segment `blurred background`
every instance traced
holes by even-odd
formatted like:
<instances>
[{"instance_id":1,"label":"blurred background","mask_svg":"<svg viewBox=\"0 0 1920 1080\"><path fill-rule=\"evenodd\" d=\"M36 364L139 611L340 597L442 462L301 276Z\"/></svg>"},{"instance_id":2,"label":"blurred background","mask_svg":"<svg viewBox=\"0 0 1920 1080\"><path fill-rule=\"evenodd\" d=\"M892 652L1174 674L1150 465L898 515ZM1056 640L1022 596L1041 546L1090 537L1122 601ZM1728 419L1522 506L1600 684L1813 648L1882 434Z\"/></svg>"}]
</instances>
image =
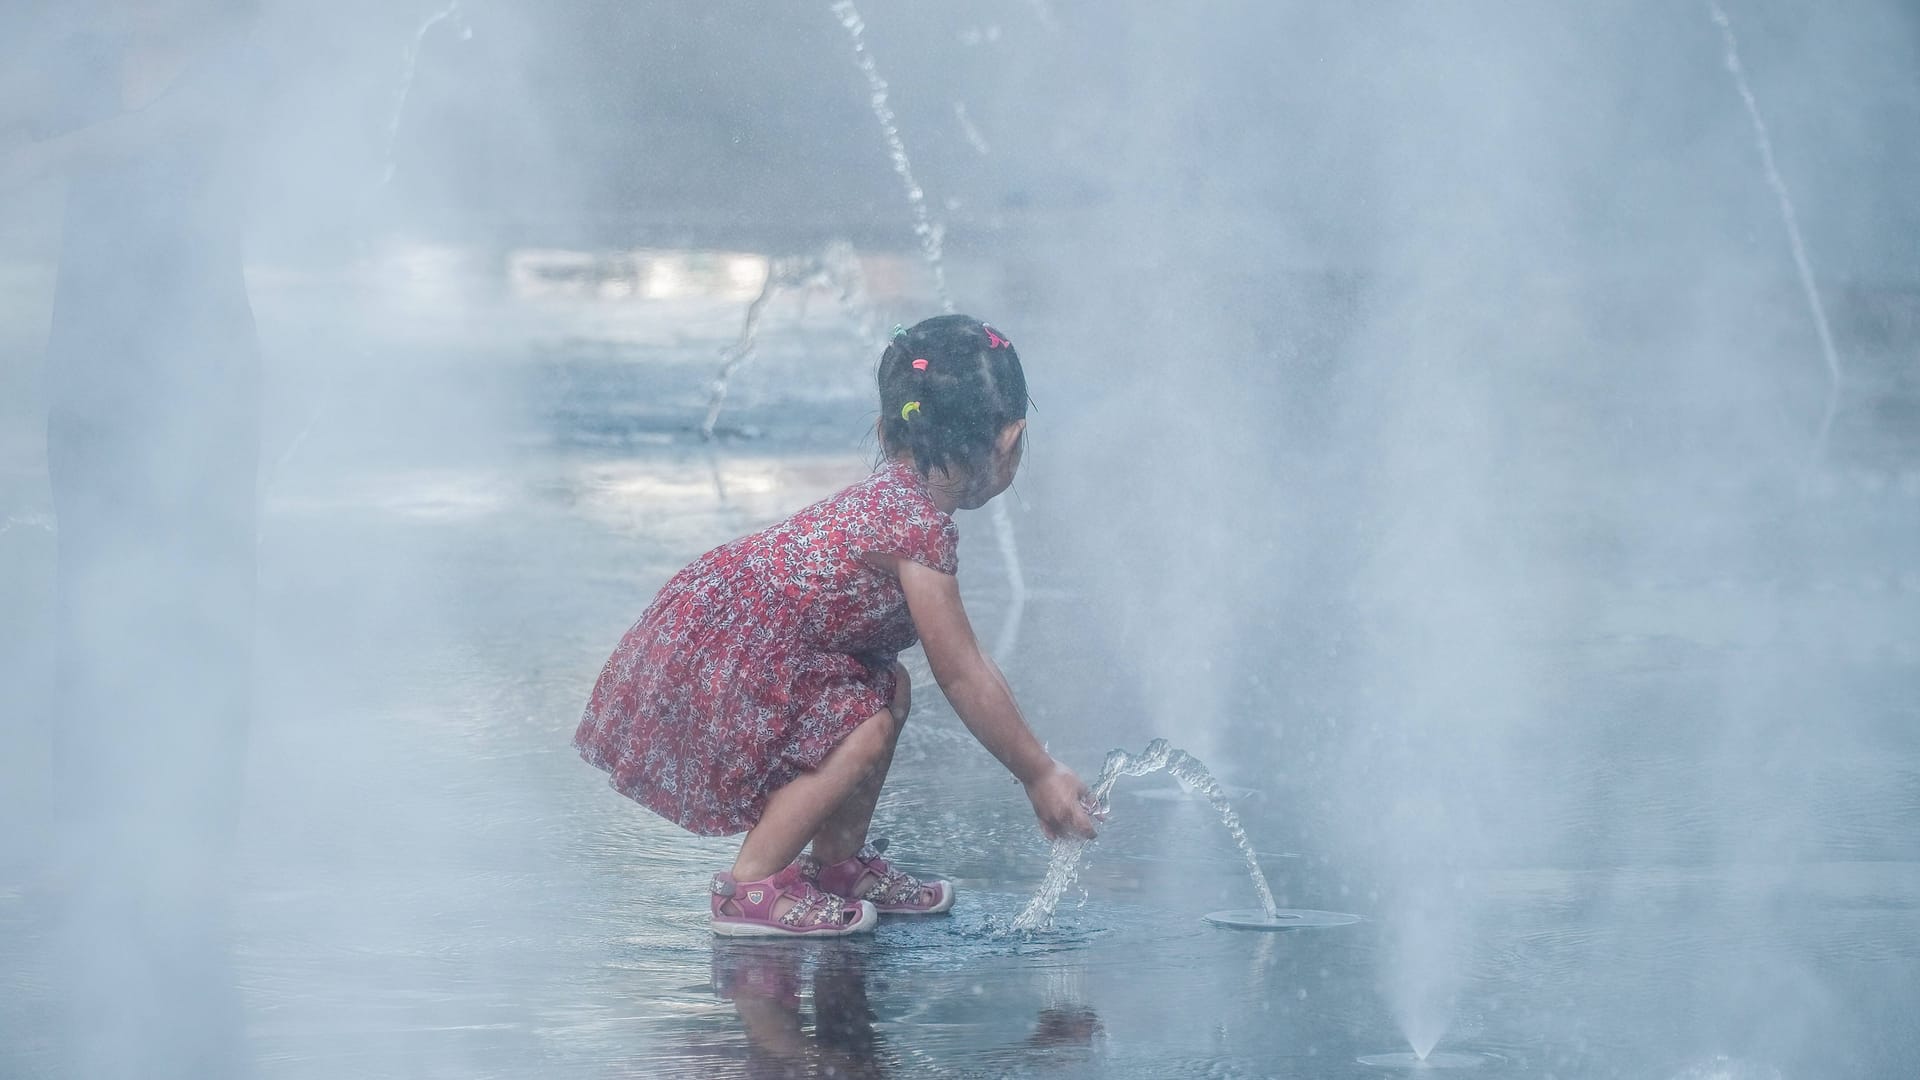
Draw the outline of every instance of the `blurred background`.
<instances>
[{"instance_id":1,"label":"blurred background","mask_svg":"<svg viewBox=\"0 0 1920 1080\"><path fill-rule=\"evenodd\" d=\"M1065 1075L1375 1076L1358 1055L1450 1047L1494 1075L1774 1078L1903 1076L1920 1048L1920 634L1920 14L1897 0L1434 4L750 3L291 0L59 4L20 0L2 12L0 152L0 1076ZM701 552L855 480L871 465L878 337L951 301L1015 339L1036 397L1028 462L1005 510L961 519L967 602L1053 752L1090 774L1108 750L1166 736L1229 782L1283 904L1363 914L1359 928L1250 938L1199 924L1202 912L1252 904L1237 855L1206 808L1164 780L1123 781L1079 905L1031 940L996 935L1046 869L1023 799L923 684L881 819L914 866L955 874L973 910L845 951L731 953L708 942L700 900L728 845L684 837L612 794L566 745L600 662L664 579ZM192 251L230 335L182 319L160 251ZM36 167L33 146L120 120L113 154ZM50 445L118 450L58 489ZM112 696L86 697L61 655L93 654ZM199 662L244 696L207 707ZM127 575L71 585L87 557ZM93 417L105 434L60 436L66 415Z\"/></svg>"}]
</instances>

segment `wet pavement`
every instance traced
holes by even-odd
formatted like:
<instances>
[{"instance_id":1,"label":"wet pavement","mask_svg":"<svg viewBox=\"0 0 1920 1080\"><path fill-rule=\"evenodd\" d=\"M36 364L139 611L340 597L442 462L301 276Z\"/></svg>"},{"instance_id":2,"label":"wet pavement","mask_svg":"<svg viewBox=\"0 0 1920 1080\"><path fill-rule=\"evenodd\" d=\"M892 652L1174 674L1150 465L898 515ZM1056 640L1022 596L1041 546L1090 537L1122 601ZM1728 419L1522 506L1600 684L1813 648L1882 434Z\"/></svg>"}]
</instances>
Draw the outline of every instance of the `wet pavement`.
<instances>
[{"instance_id":1,"label":"wet pavement","mask_svg":"<svg viewBox=\"0 0 1920 1080\"><path fill-rule=\"evenodd\" d=\"M761 1076L1364 1077L1396 1074L1358 1057L1408 1051L1410 1018L1395 1002L1433 1000L1447 1075L1682 1078L1889 1077L1920 1058L1920 759L1912 740L1914 592L1895 569L1866 580L1652 579L1609 586L1608 621L1533 646L1545 724L1511 728L1500 759L1437 754L1463 790L1511 773L1473 827L1487 835L1432 860L1368 845L1411 810L1357 781L1376 747L1338 663L1273 659L1271 677L1216 689L1222 714L1170 715L1127 674L1152 654L1094 656L1119 604L1049 531L1063 479L1040 456L1017 509L1032 592L1011 679L1055 754L1091 775L1107 750L1164 735L1196 752L1232 789L1282 905L1358 913L1354 926L1259 934L1208 926L1206 912L1254 906L1251 888L1211 810L1163 777L1121 781L1103 838L1050 932L1006 935L1048 861L1019 789L969 738L925 678L877 819L905 866L953 876L962 899L951 918L885 923L871 939L833 943L716 942L703 927L707 873L731 861L728 842L692 838L624 801L567 743L599 663L665 576L703 550L855 479L866 469L864 363L848 338L818 318L746 378L736 422L762 435L704 444L692 435L719 334L689 344L569 351L498 365L455 359L384 378L374 357L271 481L262 537L261 709L253 736L233 965L248 1044L263 1077L756 1077ZM1725 729L1671 733L1791 652L1792 638L1755 645L1741 630L1799 595L1852 606L1861 641L1797 661L1831 670L1794 686L1836 686L1826 752L1794 763L1724 749ZM46 896L12 873L0 891L0 1075L36 1076L52 1059L53 976L45 967ZM12 681L43 702L32 622L47 612L52 534L36 526L1 534ZM963 517L963 576L977 623L992 627L1008 599L985 516ZM1914 514L1897 472L1874 492L1833 482L1877 511L1837 511L1896 533ZM32 821L32 739L9 767L8 815ZM42 512L26 456L9 463L8 514ZM1440 909L1437 956L1400 911ZM1237 649L1305 652L1313 635L1293 630ZM1754 712L1770 717L1808 704L1755 692Z\"/></svg>"}]
</instances>

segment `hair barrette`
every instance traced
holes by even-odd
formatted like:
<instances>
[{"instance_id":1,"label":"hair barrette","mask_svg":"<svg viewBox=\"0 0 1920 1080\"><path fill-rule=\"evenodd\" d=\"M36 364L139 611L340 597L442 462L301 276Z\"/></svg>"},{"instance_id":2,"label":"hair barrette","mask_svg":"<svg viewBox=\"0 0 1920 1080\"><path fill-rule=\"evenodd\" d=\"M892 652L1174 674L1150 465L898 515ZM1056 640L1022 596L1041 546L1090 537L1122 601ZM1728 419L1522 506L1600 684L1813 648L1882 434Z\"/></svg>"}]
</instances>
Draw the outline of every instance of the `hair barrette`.
<instances>
[{"instance_id":1,"label":"hair barrette","mask_svg":"<svg viewBox=\"0 0 1920 1080\"><path fill-rule=\"evenodd\" d=\"M921 411L921 404L918 400L905 402L900 411L901 418L904 420L910 419L910 414Z\"/></svg>"},{"instance_id":2,"label":"hair barrette","mask_svg":"<svg viewBox=\"0 0 1920 1080\"><path fill-rule=\"evenodd\" d=\"M897 323L892 327L891 338L896 339L907 336L907 328L902 324Z\"/></svg>"},{"instance_id":3,"label":"hair barrette","mask_svg":"<svg viewBox=\"0 0 1920 1080\"><path fill-rule=\"evenodd\" d=\"M996 349L1010 347L1012 343L989 325L982 323L981 328L988 335L990 349Z\"/></svg>"},{"instance_id":4,"label":"hair barrette","mask_svg":"<svg viewBox=\"0 0 1920 1080\"><path fill-rule=\"evenodd\" d=\"M924 372L928 369L929 361L925 358L917 358L912 361L912 366L915 370Z\"/></svg>"}]
</instances>

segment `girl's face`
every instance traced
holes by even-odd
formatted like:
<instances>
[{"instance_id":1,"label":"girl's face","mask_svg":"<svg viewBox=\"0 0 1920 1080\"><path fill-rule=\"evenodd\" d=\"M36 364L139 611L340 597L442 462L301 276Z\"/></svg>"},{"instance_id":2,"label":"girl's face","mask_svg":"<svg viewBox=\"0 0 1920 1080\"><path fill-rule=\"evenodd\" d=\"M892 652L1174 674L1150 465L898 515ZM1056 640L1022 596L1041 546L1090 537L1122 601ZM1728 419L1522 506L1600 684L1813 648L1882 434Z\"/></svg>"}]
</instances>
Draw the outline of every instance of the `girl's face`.
<instances>
[{"instance_id":1,"label":"girl's face","mask_svg":"<svg viewBox=\"0 0 1920 1080\"><path fill-rule=\"evenodd\" d=\"M1004 492L1013 482L1023 458L1026 420L1022 418L1006 426L996 440L990 473L972 485L960 504L961 509L977 509Z\"/></svg>"}]
</instances>

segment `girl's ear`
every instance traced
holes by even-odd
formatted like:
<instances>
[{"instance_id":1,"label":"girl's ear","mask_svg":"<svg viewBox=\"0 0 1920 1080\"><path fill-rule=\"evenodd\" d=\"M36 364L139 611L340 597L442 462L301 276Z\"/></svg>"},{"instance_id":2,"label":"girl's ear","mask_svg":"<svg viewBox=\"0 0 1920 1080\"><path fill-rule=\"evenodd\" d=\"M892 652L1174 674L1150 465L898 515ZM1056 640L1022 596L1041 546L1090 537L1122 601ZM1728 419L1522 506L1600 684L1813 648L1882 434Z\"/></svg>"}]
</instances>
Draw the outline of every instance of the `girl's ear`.
<instances>
[{"instance_id":1,"label":"girl's ear","mask_svg":"<svg viewBox=\"0 0 1920 1080\"><path fill-rule=\"evenodd\" d=\"M996 450L1001 456L1010 453L1025 431L1027 424L1027 419L1023 418L1006 425L996 440Z\"/></svg>"}]
</instances>

